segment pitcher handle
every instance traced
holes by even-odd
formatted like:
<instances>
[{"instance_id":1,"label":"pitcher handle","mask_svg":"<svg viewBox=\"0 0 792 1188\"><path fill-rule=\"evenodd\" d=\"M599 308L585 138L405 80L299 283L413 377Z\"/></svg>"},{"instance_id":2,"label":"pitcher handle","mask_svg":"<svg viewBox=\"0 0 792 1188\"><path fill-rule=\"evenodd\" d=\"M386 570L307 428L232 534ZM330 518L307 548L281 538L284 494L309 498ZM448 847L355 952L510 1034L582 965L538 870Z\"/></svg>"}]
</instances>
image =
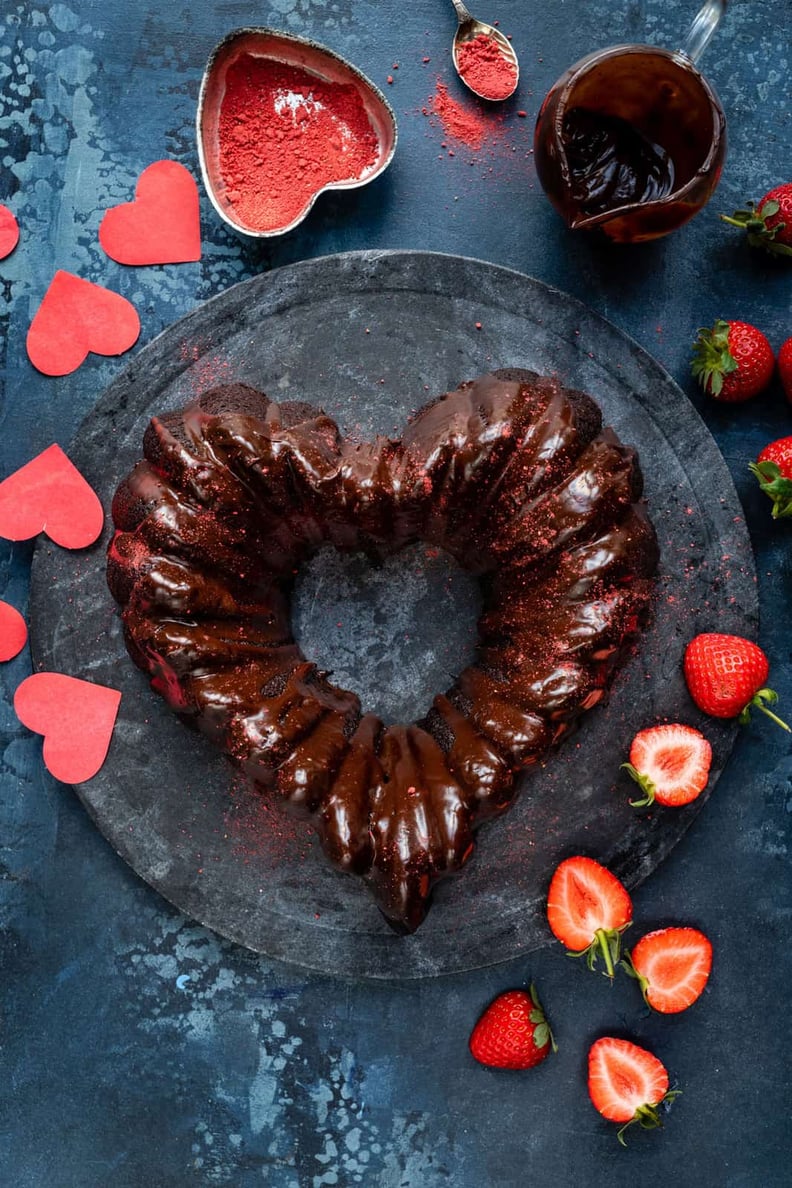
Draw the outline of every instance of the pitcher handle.
<instances>
[{"instance_id":1,"label":"pitcher handle","mask_svg":"<svg viewBox=\"0 0 792 1188\"><path fill-rule=\"evenodd\" d=\"M686 56L695 64L699 59L706 48L724 16L727 6L727 0L706 0L693 21L680 52Z\"/></svg>"}]
</instances>

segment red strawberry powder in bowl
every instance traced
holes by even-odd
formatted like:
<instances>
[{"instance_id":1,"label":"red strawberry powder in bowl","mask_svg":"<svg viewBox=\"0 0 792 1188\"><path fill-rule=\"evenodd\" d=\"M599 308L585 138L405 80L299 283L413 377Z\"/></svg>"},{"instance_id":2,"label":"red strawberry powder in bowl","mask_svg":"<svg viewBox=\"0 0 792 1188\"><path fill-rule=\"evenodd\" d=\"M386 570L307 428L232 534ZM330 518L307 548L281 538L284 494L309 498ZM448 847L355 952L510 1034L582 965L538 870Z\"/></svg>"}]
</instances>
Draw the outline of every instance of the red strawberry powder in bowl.
<instances>
[{"instance_id":1,"label":"red strawberry powder in bowl","mask_svg":"<svg viewBox=\"0 0 792 1188\"><path fill-rule=\"evenodd\" d=\"M208 61L201 84L197 120L199 156L205 188L218 214L235 230L251 237L269 237L289 231L305 218L319 194L327 190L356 188L368 183L388 166L395 150L397 136L395 115L382 94L362 73L333 52L306 39L263 28L247 28L234 31L219 44Z\"/></svg>"}]
</instances>

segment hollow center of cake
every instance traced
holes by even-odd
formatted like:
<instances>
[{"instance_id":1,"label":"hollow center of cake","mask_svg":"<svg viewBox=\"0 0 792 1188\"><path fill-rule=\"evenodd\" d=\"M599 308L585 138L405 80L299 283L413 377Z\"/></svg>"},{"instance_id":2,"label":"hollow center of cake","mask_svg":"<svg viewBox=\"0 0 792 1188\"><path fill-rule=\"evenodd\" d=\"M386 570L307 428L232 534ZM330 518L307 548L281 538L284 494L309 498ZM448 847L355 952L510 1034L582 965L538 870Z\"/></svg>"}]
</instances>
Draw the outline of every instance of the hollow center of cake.
<instances>
[{"instance_id":1,"label":"hollow center of cake","mask_svg":"<svg viewBox=\"0 0 792 1188\"><path fill-rule=\"evenodd\" d=\"M457 674L473 659L477 635L476 626L482 603L478 582L441 549L417 543L377 566L359 553L342 555L331 548L321 549L301 571L293 594L293 633L307 659L331 673L331 681L359 695L364 712L372 711L388 724L417 720L429 710L435 695L446 690Z\"/></svg>"}]
</instances>

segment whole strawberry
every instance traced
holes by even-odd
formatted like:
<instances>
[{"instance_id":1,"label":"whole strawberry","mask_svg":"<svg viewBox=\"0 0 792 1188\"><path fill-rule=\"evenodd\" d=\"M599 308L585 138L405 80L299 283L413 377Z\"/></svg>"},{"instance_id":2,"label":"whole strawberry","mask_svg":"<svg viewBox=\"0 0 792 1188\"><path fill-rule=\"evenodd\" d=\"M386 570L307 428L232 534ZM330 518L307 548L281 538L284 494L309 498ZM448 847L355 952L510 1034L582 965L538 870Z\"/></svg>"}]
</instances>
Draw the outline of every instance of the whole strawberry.
<instances>
[{"instance_id":1,"label":"whole strawberry","mask_svg":"<svg viewBox=\"0 0 792 1188\"><path fill-rule=\"evenodd\" d=\"M735 211L732 216L720 215L724 222L746 229L749 245L756 247L760 247L775 255L792 258L792 181L778 186L768 192L758 203L750 202L746 203L746 208Z\"/></svg>"},{"instance_id":2,"label":"whole strawberry","mask_svg":"<svg viewBox=\"0 0 792 1188\"><path fill-rule=\"evenodd\" d=\"M773 502L772 518L792 517L792 435L774 441L764 448L755 463L750 463L749 468L759 481L761 489Z\"/></svg>"},{"instance_id":3,"label":"whole strawberry","mask_svg":"<svg viewBox=\"0 0 792 1188\"><path fill-rule=\"evenodd\" d=\"M475 1025L469 1041L470 1051L477 1061L491 1067L510 1069L526 1069L536 1066L546 1058L550 1051L558 1051L535 988L531 985L529 994L521 990L514 990L503 993L492 1002Z\"/></svg>"},{"instance_id":4,"label":"whole strawberry","mask_svg":"<svg viewBox=\"0 0 792 1188\"><path fill-rule=\"evenodd\" d=\"M696 705L704 712L718 718L738 718L743 725L749 721L751 706L758 708L788 732L791 728L767 707L777 701L777 695L773 690L763 687L769 672L769 663L763 651L755 644L741 637L726 634L709 633L697 635L688 645L684 657L684 672L689 692Z\"/></svg>"},{"instance_id":5,"label":"whole strawberry","mask_svg":"<svg viewBox=\"0 0 792 1188\"><path fill-rule=\"evenodd\" d=\"M694 347L691 370L703 389L720 402L742 402L755 396L768 385L776 365L772 349L765 335L750 324L739 321L727 321L718 319L711 329L700 328Z\"/></svg>"},{"instance_id":6,"label":"whole strawberry","mask_svg":"<svg viewBox=\"0 0 792 1188\"><path fill-rule=\"evenodd\" d=\"M787 400L792 404L792 336L782 344L778 354L778 365L780 378Z\"/></svg>"}]
</instances>

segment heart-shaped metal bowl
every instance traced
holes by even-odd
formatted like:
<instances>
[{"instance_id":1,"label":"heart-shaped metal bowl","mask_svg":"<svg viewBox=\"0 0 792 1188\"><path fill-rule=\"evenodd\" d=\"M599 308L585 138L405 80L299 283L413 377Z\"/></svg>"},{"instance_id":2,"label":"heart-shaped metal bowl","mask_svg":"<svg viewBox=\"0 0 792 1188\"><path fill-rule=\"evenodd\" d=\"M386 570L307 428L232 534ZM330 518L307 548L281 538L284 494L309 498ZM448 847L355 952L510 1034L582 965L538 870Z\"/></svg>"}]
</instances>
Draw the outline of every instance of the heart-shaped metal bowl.
<instances>
[{"instance_id":1,"label":"heart-shaped metal bowl","mask_svg":"<svg viewBox=\"0 0 792 1188\"><path fill-rule=\"evenodd\" d=\"M320 194L328 190L350 190L366 185L383 172L393 158L397 141L397 130L395 114L381 91L359 70L334 52L308 39L262 27L236 29L220 42L209 57L202 79L197 110L197 143L203 181L210 200L223 221L240 234L257 238L268 238L288 232L301 223L313 206ZM220 112L226 89L226 80L230 67L246 55L275 61L305 71L326 83L356 87L377 142L376 161L358 177L328 183L315 191L295 218L280 227L263 229L244 223L228 198L221 168L220 149Z\"/></svg>"}]
</instances>

